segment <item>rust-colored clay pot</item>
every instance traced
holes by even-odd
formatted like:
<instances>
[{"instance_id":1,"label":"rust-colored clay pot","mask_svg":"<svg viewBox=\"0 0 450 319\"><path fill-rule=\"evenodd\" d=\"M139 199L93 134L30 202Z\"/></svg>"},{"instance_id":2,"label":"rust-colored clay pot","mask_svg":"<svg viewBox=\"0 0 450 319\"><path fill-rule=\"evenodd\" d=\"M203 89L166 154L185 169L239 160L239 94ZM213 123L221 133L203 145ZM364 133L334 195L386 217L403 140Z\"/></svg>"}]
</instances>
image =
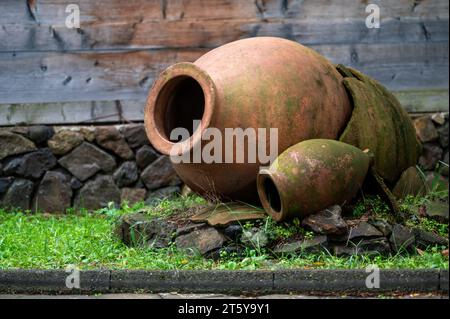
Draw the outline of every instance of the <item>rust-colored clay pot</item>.
<instances>
[{"instance_id":1,"label":"rust-colored clay pot","mask_svg":"<svg viewBox=\"0 0 450 319\"><path fill-rule=\"evenodd\" d=\"M332 205L345 203L355 196L363 183L371 162L371 155L351 145L334 140L320 139L311 139L294 145L283 152L268 169L262 169L258 175L257 186L261 202L266 212L276 221L280 221L295 217L301 218L326 208Z\"/></svg>"},{"instance_id":2,"label":"rust-colored clay pot","mask_svg":"<svg viewBox=\"0 0 450 319\"><path fill-rule=\"evenodd\" d=\"M259 37L236 41L222 46L207 53L193 63L178 63L166 69L155 82L149 94L145 110L145 122L147 134L154 147L162 153L168 155L174 149L176 154L191 152L195 146L205 146L201 142L206 128L218 128L223 134L225 128L278 128L278 153L301 141L317 138L338 139L351 115L351 108L347 94L342 83L343 78L331 63L318 53L295 42L279 38ZM244 163L214 163L179 163L173 165L182 180L193 190L201 194L209 194L223 198L246 201L257 201L256 177L260 166L269 163L248 163L247 158ZM183 127L190 130L190 138L183 140L170 140L170 134L175 127ZM192 129L192 120L201 120L200 128Z\"/></svg>"}]
</instances>

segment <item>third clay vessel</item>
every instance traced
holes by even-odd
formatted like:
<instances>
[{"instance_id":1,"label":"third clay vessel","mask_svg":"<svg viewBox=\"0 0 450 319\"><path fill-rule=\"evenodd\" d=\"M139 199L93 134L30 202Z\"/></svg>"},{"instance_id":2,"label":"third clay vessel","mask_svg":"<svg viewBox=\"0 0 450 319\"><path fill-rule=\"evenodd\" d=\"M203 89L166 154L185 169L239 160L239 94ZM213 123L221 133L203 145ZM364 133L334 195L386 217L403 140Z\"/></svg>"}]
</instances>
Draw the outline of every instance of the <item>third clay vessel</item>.
<instances>
[{"instance_id":1,"label":"third clay vessel","mask_svg":"<svg viewBox=\"0 0 450 319\"><path fill-rule=\"evenodd\" d=\"M301 218L336 204L342 205L350 200L355 196L362 185L372 160L372 154L363 151L353 146L339 141L322 139L311 139L297 144L284 151L269 168L261 170L258 176L258 192L264 209L275 221L280 221L295 217Z\"/></svg>"}]
</instances>

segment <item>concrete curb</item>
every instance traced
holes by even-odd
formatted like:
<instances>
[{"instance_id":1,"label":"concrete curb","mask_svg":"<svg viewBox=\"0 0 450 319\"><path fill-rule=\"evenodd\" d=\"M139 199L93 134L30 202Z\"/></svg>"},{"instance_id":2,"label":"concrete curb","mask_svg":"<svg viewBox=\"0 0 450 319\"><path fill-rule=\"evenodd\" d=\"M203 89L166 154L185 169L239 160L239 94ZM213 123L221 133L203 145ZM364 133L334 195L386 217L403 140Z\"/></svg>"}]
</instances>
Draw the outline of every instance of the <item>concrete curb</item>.
<instances>
[{"instance_id":1,"label":"concrete curb","mask_svg":"<svg viewBox=\"0 0 450 319\"><path fill-rule=\"evenodd\" d=\"M73 291L82 292L96 292L109 291L110 287L110 270L96 270L80 271L80 289L71 289L66 286L66 280L70 273L63 270L29 270L19 269L17 270L0 270L0 292L6 292L10 293L25 292L33 293L46 292L62 292L69 293Z\"/></svg>"},{"instance_id":2,"label":"concrete curb","mask_svg":"<svg viewBox=\"0 0 450 319\"><path fill-rule=\"evenodd\" d=\"M241 271L207 270L166 271L154 270L98 270L80 271L80 288L66 288L66 279L69 273L62 270L0 270L0 292L7 293L95 293L126 292L140 291L153 292L229 293L283 293L290 292L294 293L307 292L363 292L414 291L420 292L431 291L436 291L448 292L448 270L386 270L380 269L380 288L367 288L366 283L367 275L371 275L364 270L311 270Z\"/></svg>"}]
</instances>

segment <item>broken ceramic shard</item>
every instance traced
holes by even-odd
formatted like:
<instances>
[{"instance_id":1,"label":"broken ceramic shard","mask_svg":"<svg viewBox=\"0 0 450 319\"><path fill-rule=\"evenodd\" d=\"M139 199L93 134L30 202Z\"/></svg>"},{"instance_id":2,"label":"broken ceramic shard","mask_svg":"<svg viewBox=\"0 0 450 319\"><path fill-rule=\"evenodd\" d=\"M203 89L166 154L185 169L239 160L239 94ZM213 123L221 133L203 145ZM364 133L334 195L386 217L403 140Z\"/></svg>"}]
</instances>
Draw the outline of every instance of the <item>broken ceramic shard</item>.
<instances>
[{"instance_id":1,"label":"broken ceramic shard","mask_svg":"<svg viewBox=\"0 0 450 319\"><path fill-rule=\"evenodd\" d=\"M249 205L233 202L231 203L222 203L204 208L198 213L191 217L191 221L196 222L205 222L212 226L225 226L234 222L243 222L253 220L261 219L266 217L266 213L260 208Z\"/></svg>"},{"instance_id":2,"label":"broken ceramic shard","mask_svg":"<svg viewBox=\"0 0 450 319\"><path fill-rule=\"evenodd\" d=\"M384 87L376 81L356 70L339 65L337 70L346 75L343 82L349 93L353 102L353 110L351 118L339 140L362 149L369 148L374 155L374 167L381 177L389 183L395 183L405 169L416 165L421 151L421 145L417 139L413 125L408 115L395 97Z\"/></svg>"}]
</instances>

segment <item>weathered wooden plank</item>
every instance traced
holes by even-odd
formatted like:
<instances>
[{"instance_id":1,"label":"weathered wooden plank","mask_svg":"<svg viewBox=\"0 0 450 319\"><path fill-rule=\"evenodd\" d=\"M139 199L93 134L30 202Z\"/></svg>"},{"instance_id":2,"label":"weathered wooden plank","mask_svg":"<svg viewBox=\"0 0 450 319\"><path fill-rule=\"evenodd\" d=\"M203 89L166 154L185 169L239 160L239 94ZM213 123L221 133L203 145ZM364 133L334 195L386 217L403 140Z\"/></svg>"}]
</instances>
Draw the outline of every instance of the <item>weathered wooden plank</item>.
<instances>
[{"instance_id":1,"label":"weathered wooden plank","mask_svg":"<svg viewBox=\"0 0 450 319\"><path fill-rule=\"evenodd\" d=\"M69 124L92 123L99 123L138 122L143 121L143 115L145 99L139 100L105 101L70 102L52 103L26 104L0 104L0 126L27 124ZM408 112L434 112L449 111L449 94L448 90L420 90L418 91L411 90L403 91L393 92L397 97Z\"/></svg>"},{"instance_id":2,"label":"weathered wooden plank","mask_svg":"<svg viewBox=\"0 0 450 319\"><path fill-rule=\"evenodd\" d=\"M249 20L235 19L221 21L217 20L207 21L154 21L138 23L130 22L117 23L113 22L86 25L80 30L67 28L62 26L29 25L15 24L3 26L0 30L0 51L17 51L50 50L57 51L127 49L170 48L187 48L206 47L210 48L239 39L257 36L276 36L290 39L306 45L323 44L381 43L448 42L448 20L432 20L406 21L394 19L385 19L381 28L377 29L368 29L363 21L350 21L342 20L333 22L331 29L329 21L302 21L291 19L285 19L281 21L263 22L259 20Z\"/></svg>"},{"instance_id":3,"label":"weathered wooden plank","mask_svg":"<svg viewBox=\"0 0 450 319\"><path fill-rule=\"evenodd\" d=\"M143 112L145 104L145 100L117 100L115 101L91 101L46 103L26 104L0 104L0 126L26 124L57 124L88 123L121 122L139 121L143 121Z\"/></svg>"},{"instance_id":4,"label":"weathered wooden plank","mask_svg":"<svg viewBox=\"0 0 450 319\"><path fill-rule=\"evenodd\" d=\"M125 1L121 0L96 1L88 0L26 0L22 1L14 0L1 0L2 11L0 17L1 24L36 24L58 26L63 26L67 15L65 11L66 5L74 3L79 5L81 16L81 23L90 22L125 22L136 23L148 21L173 20L210 20L241 19L258 19L262 20L282 18L309 19L314 20L321 19L329 21L351 19L364 19L367 15L365 8L370 2L379 5L382 19L397 18L431 18L448 19L448 14L449 5L447 0L376 0L370 1L342 0L335 1L325 0L129 0Z\"/></svg>"},{"instance_id":5,"label":"weathered wooden plank","mask_svg":"<svg viewBox=\"0 0 450 319\"><path fill-rule=\"evenodd\" d=\"M441 111L449 112L449 92L446 88L442 90L410 90L393 92L399 100L402 105L408 112L413 113L442 112Z\"/></svg>"},{"instance_id":6,"label":"weathered wooden plank","mask_svg":"<svg viewBox=\"0 0 450 319\"><path fill-rule=\"evenodd\" d=\"M146 95L151 84L156 76L169 65L181 61L192 61L205 52L205 50L159 51L159 50L152 51L125 52L77 53L34 52L16 53L0 53L0 103L29 103L52 102L108 100L123 100L140 98Z\"/></svg>"},{"instance_id":7,"label":"weathered wooden plank","mask_svg":"<svg viewBox=\"0 0 450 319\"><path fill-rule=\"evenodd\" d=\"M350 43L438 41L448 41L448 1L439 0L427 1L393 0L374 1L380 5L382 21L380 29L367 29L365 25L367 3L350 0L331 1L327 0L306 0L302 1L286 0L258 0L254 1L240 0L168 0L146 1L142 0L122 1L116 0L102 1L81 0L77 1L81 11L81 30L65 28L66 13L64 8L73 1L65 0L31 0L25 1L3 0L0 16L0 51L52 50L125 49L131 48L140 49L146 48L215 47L227 42L247 37L266 35L286 37L308 45L315 44Z\"/></svg>"},{"instance_id":8,"label":"weathered wooden plank","mask_svg":"<svg viewBox=\"0 0 450 319\"><path fill-rule=\"evenodd\" d=\"M0 103L27 103L140 99L146 95L151 84L157 75L168 65L182 61L193 61L208 50L198 49L196 50L158 50L127 52L93 52L71 53L43 52L0 53ZM448 43L427 43L405 44L401 43L391 44L325 45L315 45L311 47L326 56L333 62L355 67L379 80L389 88L393 90L439 88L446 88L448 84L448 59Z\"/></svg>"}]
</instances>

